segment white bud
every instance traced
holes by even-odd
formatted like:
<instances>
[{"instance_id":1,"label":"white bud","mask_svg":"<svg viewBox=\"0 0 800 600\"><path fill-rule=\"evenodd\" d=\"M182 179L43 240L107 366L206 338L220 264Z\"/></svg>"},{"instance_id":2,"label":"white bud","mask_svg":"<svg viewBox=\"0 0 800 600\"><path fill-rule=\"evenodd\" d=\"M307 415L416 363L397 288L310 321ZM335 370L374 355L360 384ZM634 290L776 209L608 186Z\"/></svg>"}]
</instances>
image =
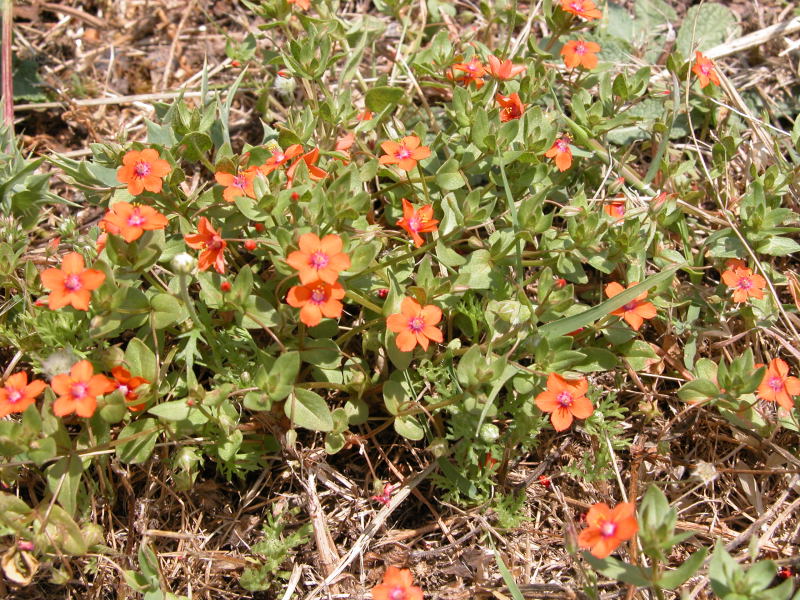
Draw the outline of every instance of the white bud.
<instances>
[{"instance_id":1,"label":"white bud","mask_svg":"<svg viewBox=\"0 0 800 600\"><path fill-rule=\"evenodd\" d=\"M285 96L289 96L293 94L295 90L296 86L296 81L292 78L286 78L279 75L275 79L273 84L274 88L280 95Z\"/></svg>"},{"instance_id":2,"label":"white bud","mask_svg":"<svg viewBox=\"0 0 800 600\"><path fill-rule=\"evenodd\" d=\"M188 274L192 272L196 263L195 258L189 254L184 252L176 255L171 261L171 265L174 270L179 273Z\"/></svg>"}]
</instances>

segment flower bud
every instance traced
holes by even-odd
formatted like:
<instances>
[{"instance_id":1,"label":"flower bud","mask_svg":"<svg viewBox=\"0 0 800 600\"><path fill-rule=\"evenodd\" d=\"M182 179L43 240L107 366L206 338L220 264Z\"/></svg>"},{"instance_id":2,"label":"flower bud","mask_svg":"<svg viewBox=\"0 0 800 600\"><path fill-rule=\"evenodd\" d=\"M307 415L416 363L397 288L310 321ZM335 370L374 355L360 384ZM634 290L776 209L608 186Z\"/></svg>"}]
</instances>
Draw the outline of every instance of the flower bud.
<instances>
[{"instance_id":1,"label":"flower bud","mask_svg":"<svg viewBox=\"0 0 800 600\"><path fill-rule=\"evenodd\" d=\"M194 256L184 252L178 254L172 259L171 264L172 267L176 272L184 274L190 274L194 269L196 262Z\"/></svg>"},{"instance_id":2,"label":"flower bud","mask_svg":"<svg viewBox=\"0 0 800 600\"><path fill-rule=\"evenodd\" d=\"M244 246L247 250L252 252L256 248L257 244L255 240L251 240L249 239L244 242Z\"/></svg>"},{"instance_id":3,"label":"flower bud","mask_svg":"<svg viewBox=\"0 0 800 600\"><path fill-rule=\"evenodd\" d=\"M228 281L222 281L220 285L220 290L225 293L230 291L232 286L230 282Z\"/></svg>"},{"instance_id":4,"label":"flower bud","mask_svg":"<svg viewBox=\"0 0 800 600\"><path fill-rule=\"evenodd\" d=\"M296 83L294 79L290 78L284 77L279 74L275 79L273 83L274 88L277 93L283 96L289 96L293 94L296 87Z\"/></svg>"}]
</instances>

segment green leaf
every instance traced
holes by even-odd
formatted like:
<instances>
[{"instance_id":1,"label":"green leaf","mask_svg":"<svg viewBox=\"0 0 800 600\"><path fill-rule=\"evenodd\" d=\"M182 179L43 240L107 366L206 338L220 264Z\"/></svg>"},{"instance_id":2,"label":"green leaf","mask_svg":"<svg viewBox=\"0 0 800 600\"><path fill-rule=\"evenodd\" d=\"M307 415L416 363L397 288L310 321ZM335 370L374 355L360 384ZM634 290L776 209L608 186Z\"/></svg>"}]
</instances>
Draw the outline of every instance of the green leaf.
<instances>
[{"instance_id":1,"label":"green leaf","mask_svg":"<svg viewBox=\"0 0 800 600\"><path fill-rule=\"evenodd\" d=\"M676 49L685 56L691 56L695 50L705 51L726 41L728 37L739 30L735 14L724 5L715 3L704 3L699 5L691 6L688 10L676 38Z\"/></svg>"},{"instance_id":2,"label":"green leaf","mask_svg":"<svg viewBox=\"0 0 800 600\"><path fill-rule=\"evenodd\" d=\"M608 557L603 559L599 559L593 556L588 552L584 552L583 556L591 565L595 570L612 579L640 587L646 587L650 585L649 572L639 567L621 561L612 557Z\"/></svg>"},{"instance_id":3,"label":"green leaf","mask_svg":"<svg viewBox=\"0 0 800 600\"><path fill-rule=\"evenodd\" d=\"M396 417L394 421L394 428L397 433L407 439L414 441L418 441L424 439L424 430L415 416L407 415L405 416Z\"/></svg>"},{"instance_id":4,"label":"green leaf","mask_svg":"<svg viewBox=\"0 0 800 600\"><path fill-rule=\"evenodd\" d=\"M128 367L132 375L145 378L149 383L154 383L157 377L157 366L155 354L145 343L138 338L133 338L129 342L125 352L125 356L124 361Z\"/></svg>"},{"instance_id":5,"label":"green leaf","mask_svg":"<svg viewBox=\"0 0 800 600\"><path fill-rule=\"evenodd\" d=\"M638 284L603 302L598 305L571 317L566 317L539 327L539 332L545 337L559 337L581 328L591 325L606 315L632 301L638 296L653 287L671 279L677 270L685 265L679 264L668 268Z\"/></svg>"},{"instance_id":6,"label":"green leaf","mask_svg":"<svg viewBox=\"0 0 800 600\"><path fill-rule=\"evenodd\" d=\"M758 253L774 256L787 256L796 253L800 251L800 244L789 238L775 236L777 237L770 237L757 245L756 249Z\"/></svg>"},{"instance_id":7,"label":"green leaf","mask_svg":"<svg viewBox=\"0 0 800 600\"><path fill-rule=\"evenodd\" d=\"M162 403L151 407L147 412L157 417L162 421L173 422L183 421L188 419L191 412L199 410L197 408L188 404L186 399L181 399Z\"/></svg>"},{"instance_id":8,"label":"green leaf","mask_svg":"<svg viewBox=\"0 0 800 600\"><path fill-rule=\"evenodd\" d=\"M366 106L372 111L379 113L388 107L397 105L401 101L405 94L405 90L403 88L387 86L379 86L370 89L366 92L365 99Z\"/></svg>"},{"instance_id":9,"label":"green leaf","mask_svg":"<svg viewBox=\"0 0 800 600\"><path fill-rule=\"evenodd\" d=\"M147 460L152 453L160 430L156 420L151 418L145 418L132 422L119 432L118 440L127 440L116 446L116 457L125 464L139 464Z\"/></svg>"},{"instance_id":10,"label":"green leaf","mask_svg":"<svg viewBox=\"0 0 800 600\"><path fill-rule=\"evenodd\" d=\"M600 371L610 371L617 365L617 356L613 353L604 349L593 347L587 347L579 350L586 358L571 367L575 370L586 373Z\"/></svg>"},{"instance_id":11,"label":"green leaf","mask_svg":"<svg viewBox=\"0 0 800 600\"><path fill-rule=\"evenodd\" d=\"M716 384L712 381L704 379L696 379L689 382L680 388L677 393L678 397L685 402L698 402L716 398L720 395L720 391Z\"/></svg>"},{"instance_id":12,"label":"green leaf","mask_svg":"<svg viewBox=\"0 0 800 600\"><path fill-rule=\"evenodd\" d=\"M700 550L692 554L680 567L663 573L658 582L661 587L672 590L680 586L699 570L707 553L707 548L701 548ZM770 580L774 574L774 570L770 575Z\"/></svg>"},{"instance_id":13,"label":"green leaf","mask_svg":"<svg viewBox=\"0 0 800 600\"><path fill-rule=\"evenodd\" d=\"M295 388L293 393L284 404L284 411L287 417L292 421L293 425L316 431L328 432L333 430L333 420L331 412L324 399L312 391L301 388Z\"/></svg>"},{"instance_id":14,"label":"green leaf","mask_svg":"<svg viewBox=\"0 0 800 600\"><path fill-rule=\"evenodd\" d=\"M460 166L458 161L453 157L440 166L435 176L436 183L441 189L449 191L458 189L464 186L466 182L459 170Z\"/></svg>"},{"instance_id":15,"label":"green leaf","mask_svg":"<svg viewBox=\"0 0 800 600\"><path fill-rule=\"evenodd\" d=\"M188 316L186 310L174 296L164 293L159 293L152 297L150 302L153 325L156 329L162 329L176 323L184 321Z\"/></svg>"},{"instance_id":16,"label":"green leaf","mask_svg":"<svg viewBox=\"0 0 800 600\"><path fill-rule=\"evenodd\" d=\"M88 550L80 529L70 515L57 504L48 506L46 502L39 507L40 521L44 520L47 514L45 529L46 539L56 545L62 552L73 555L84 555Z\"/></svg>"},{"instance_id":17,"label":"green leaf","mask_svg":"<svg viewBox=\"0 0 800 600\"><path fill-rule=\"evenodd\" d=\"M4 492L0 492L0 527L0 535L6 535L2 528L7 528L15 532L19 532L26 528L26 521L32 510L23 500L12 494Z\"/></svg>"},{"instance_id":18,"label":"green leaf","mask_svg":"<svg viewBox=\"0 0 800 600\"><path fill-rule=\"evenodd\" d=\"M503 579L512 596L513 600L525 600L524 596L515 581L511 573L502 559L499 552L495 550L494 552L496 563Z\"/></svg>"},{"instance_id":19,"label":"green leaf","mask_svg":"<svg viewBox=\"0 0 800 600\"><path fill-rule=\"evenodd\" d=\"M295 351L284 353L276 359L270 371L264 391L269 395L272 401L280 401L287 397L291 392L300 367L300 354Z\"/></svg>"},{"instance_id":20,"label":"green leaf","mask_svg":"<svg viewBox=\"0 0 800 600\"><path fill-rule=\"evenodd\" d=\"M68 457L63 457L46 469L45 474L49 491L54 495L58 493L57 500L69 515L73 517L76 513L79 496L81 476L83 471L82 462L78 456L74 454Z\"/></svg>"}]
</instances>

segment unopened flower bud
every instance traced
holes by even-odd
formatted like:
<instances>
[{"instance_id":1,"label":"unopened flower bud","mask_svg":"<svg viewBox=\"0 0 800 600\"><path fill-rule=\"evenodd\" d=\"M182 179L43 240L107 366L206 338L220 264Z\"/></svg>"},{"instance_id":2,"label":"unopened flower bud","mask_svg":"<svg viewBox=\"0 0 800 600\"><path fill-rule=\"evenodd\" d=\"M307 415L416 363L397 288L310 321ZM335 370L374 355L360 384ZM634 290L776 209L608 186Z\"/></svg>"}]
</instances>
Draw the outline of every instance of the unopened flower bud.
<instances>
[{"instance_id":1,"label":"unopened flower bud","mask_svg":"<svg viewBox=\"0 0 800 600\"><path fill-rule=\"evenodd\" d=\"M220 290L223 292L229 292L231 289L231 283L228 281L222 281L220 285Z\"/></svg>"},{"instance_id":2,"label":"unopened flower bud","mask_svg":"<svg viewBox=\"0 0 800 600\"><path fill-rule=\"evenodd\" d=\"M179 273L188 274L192 272L196 263L195 258L189 254L184 252L176 255L171 261L171 265L174 270Z\"/></svg>"},{"instance_id":3,"label":"unopened flower bud","mask_svg":"<svg viewBox=\"0 0 800 600\"><path fill-rule=\"evenodd\" d=\"M244 246L248 251L252 251L256 249L257 244L255 240L251 240L249 239L244 242Z\"/></svg>"},{"instance_id":4,"label":"unopened flower bud","mask_svg":"<svg viewBox=\"0 0 800 600\"><path fill-rule=\"evenodd\" d=\"M290 78L284 77L279 74L275 79L273 84L275 91L279 94L283 96L289 96L293 94L296 87L296 83L294 79Z\"/></svg>"}]
</instances>

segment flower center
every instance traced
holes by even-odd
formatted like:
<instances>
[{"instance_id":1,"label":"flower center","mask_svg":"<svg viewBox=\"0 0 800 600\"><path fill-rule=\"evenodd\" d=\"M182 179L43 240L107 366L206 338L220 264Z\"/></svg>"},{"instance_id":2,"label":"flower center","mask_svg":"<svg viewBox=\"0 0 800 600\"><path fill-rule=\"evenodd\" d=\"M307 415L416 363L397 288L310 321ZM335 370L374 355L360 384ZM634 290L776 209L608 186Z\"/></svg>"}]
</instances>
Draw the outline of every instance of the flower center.
<instances>
[{"instance_id":1,"label":"flower center","mask_svg":"<svg viewBox=\"0 0 800 600\"><path fill-rule=\"evenodd\" d=\"M559 152L567 152L569 148L569 142L563 139L560 139L556 141L557 148Z\"/></svg>"},{"instance_id":2,"label":"flower center","mask_svg":"<svg viewBox=\"0 0 800 600\"><path fill-rule=\"evenodd\" d=\"M123 384L119 384L118 388L124 396L128 396L129 390L128 386Z\"/></svg>"},{"instance_id":3,"label":"flower center","mask_svg":"<svg viewBox=\"0 0 800 600\"><path fill-rule=\"evenodd\" d=\"M579 12L583 10L583 2L581 1L575 1L570 4L570 7L574 10Z\"/></svg>"},{"instance_id":4,"label":"flower center","mask_svg":"<svg viewBox=\"0 0 800 600\"><path fill-rule=\"evenodd\" d=\"M768 380L767 385L774 391L780 391L784 386L783 380L777 376L773 376Z\"/></svg>"},{"instance_id":5,"label":"flower center","mask_svg":"<svg viewBox=\"0 0 800 600\"><path fill-rule=\"evenodd\" d=\"M575 53L579 55L583 55L587 53L587 48L585 44L583 42L579 42L576 46L575 49Z\"/></svg>"},{"instance_id":6,"label":"flower center","mask_svg":"<svg viewBox=\"0 0 800 600\"><path fill-rule=\"evenodd\" d=\"M134 170L135 175L140 178L143 178L147 176L151 173L151 167L149 163L142 161L136 163Z\"/></svg>"},{"instance_id":7,"label":"flower center","mask_svg":"<svg viewBox=\"0 0 800 600\"><path fill-rule=\"evenodd\" d=\"M80 277L76 274L71 274L66 277L64 285L65 288L70 291L76 291L81 289L82 285Z\"/></svg>"},{"instance_id":8,"label":"flower center","mask_svg":"<svg viewBox=\"0 0 800 600\"><path fill-rule=\"evenodd\" d=\"M242 175L238 175L233 178L232 186L237 187L241 189L244 189L247 183L246 178Z\"/></svg>"},{"instance_id":9,"label":"flower center","mask_svg":"<svg viewBox=\"0 0 800 600\"><path fill-rule=\"evenodd\" d=\"M633 311L637 306L638 305L636 301L634 300L624 305L623 308L624 311L627 312Z\"/></svg>"},{"instance_id":10,"label":"flower center","mask_svg":"<svg viewBox=\"0 0 800 600\"><path fill-rule=\"evenodd\" d=\"M276 164L280 164L286 161L286 156L285 154L281 152L276 152L278 153L274 153L273 158Z\"/></svg>"},{"instance_id":11,"label":"flower center","mask_svg":"<svg viewBox=\"0 0 800 600\"><path fill-rule=\"evenodd\" d=\"M218 250L223 247L225 243L219 235L214 235L211 239L207 244L207 248L211 250Z\"/></svg>"},{"instance_id":12,"label":"flower center","mask_svg":"<svg viewBox=\"0 0 800 600\"><path fill-rule=\"evenodd\" d=\"M409 329L414 333L419 333L424 329L425 325L424 321L421 317L417 316L409 319L408 324Z\"/></svg>"},{"instance_id":13,"label":"flower center","mask_svg":"<svg viewBox=\"0 0 800 600\"><path fill-rule=\"evenodd\" d=\"M23 396L22 392L20 390L13 388L7 388L7 398L8 402L14 404L18 402Z\"/></svg>"},{"instance_id":14,"label":"flower center","mask_svg":"<svg viewBox=\"0 0 800 600\"><path fill-rule=\"evenodd\" d=\"M407 597L405 588L396 587L392 589L389 595L389 600L406 600Z\"/></svg>"},{"instance_id":15,"label":"flower center","mask_svg":"<svg viewBox=\"0 0 800 600\"><path fill-rule=\"evenodd\" d=\"M76 399L82 399L87 396L88 390L88 384L80 382L72 385L71 390L71 395Z\"/></svg>"},{"instance_id":16,"label":"flower center","mask_svg":"<svg viewBox=\"0 0 800 600\"><path fill-rule=\"evenodd\" d=\"M609 521L604 521L600 526L600 532L603 537L610 537L614 535L618 526L614 523Z\"/></svg>"},{"instance_id":17,"label":"flower center","mask_svg":"<svg viewBox=\"0 0 800 600\"><path fill-rule=\"evenodd\" d=\"M713 68L711 64L707 63L704 63L700 65L700 70L704 75L708 75L712 70Z\"/></svg>"},{"instance_id":18,"label":"flower center","mask_svg":"<svg viewBox=\"0 0 800 600\"><path fill-rule=\"evenodd\" d=\"M406 159L410 157L411 157L411 151L407 148L403 146L401 146L397 151L395 155L397 159Z\"/></svg>"},{"instance_id":19,"label":"flower center","mask_svg":"<svg viewBox=\"0 0 800 600\"><path fill-rule=\"evenodd\" d=\"M139 208L135 208L129 217L127 221L129 226L134 227L139 227L143 225L147 220L141 215Z\"/></svg>"},{"instance_id":20,"label":"flower center","mask_svg":"<svg viewBox=\"0 0 800 600\"><path fill-rule=\"evenodd\" d=\"M319 251L315 251L317 252L312 253L309 259L309 265L316 269L323 269L327 267L329 263L330 259L326 253Z\"/></svg>"},{"instance_id":21,"label":"flower center","mask_svg":"<svg viewBox=\"0 0 800 600\"><path fill-rule=\"evenodd\" d=\"M313 289L311 293L310 301L314 304L318 305L324 303L326 299L325 289L321 286L318 286Z\"/></svg>"},{"instance_id":22,"label":"flower center","mask_svg":"<svg viewBox=\"0 0 800 600\"><path fill-rule=\"evenodd\" d=\"M416 215L408 220L408 226L413 232L418 232L422 224L420 219Z\"/></svg>"},{"instance_id":23,"label":"flower center","mask_svg":"<svg viewBox=\"0 0 800 600\"><path fill-rule=\"evenodd\" d=\"M572 394L566 391L562 391L557 395L556 399L562 408L569 408L573 404L574 400Z\"/></svg>"},{"instance_id":24,"label":"flower center","mask_svg":"<svg viewBox=\"0 0 800 600\"><path fill-rule=\"evenodd\" d=\"M739 279L738 286L739 289L748 290L754 285L750 279L751 278L743 277Z\"/></svg>"}]
</instances>

